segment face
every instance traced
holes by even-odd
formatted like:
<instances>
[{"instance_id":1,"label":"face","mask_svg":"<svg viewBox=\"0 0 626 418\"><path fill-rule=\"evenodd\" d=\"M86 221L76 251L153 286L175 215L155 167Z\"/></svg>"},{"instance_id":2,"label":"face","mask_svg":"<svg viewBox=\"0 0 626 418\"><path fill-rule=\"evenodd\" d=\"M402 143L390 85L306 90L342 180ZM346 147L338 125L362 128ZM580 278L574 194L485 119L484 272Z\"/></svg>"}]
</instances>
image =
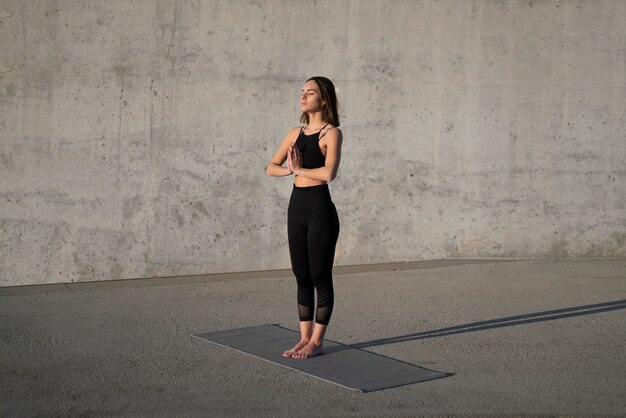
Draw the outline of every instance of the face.
<instances>
[{"instance_id":1,"label":"face","mask_svg":"<svg viewBox=\"0 0 626 418\"><path fill-rule=\"evenodd\" d=\"M317 84L314 80L311 80L306 82L301 91L300 100L301 110L306 113L313 113L311 112L321 111L322 107L322 100L319 88Z\"/></svg>"}]
</instances>

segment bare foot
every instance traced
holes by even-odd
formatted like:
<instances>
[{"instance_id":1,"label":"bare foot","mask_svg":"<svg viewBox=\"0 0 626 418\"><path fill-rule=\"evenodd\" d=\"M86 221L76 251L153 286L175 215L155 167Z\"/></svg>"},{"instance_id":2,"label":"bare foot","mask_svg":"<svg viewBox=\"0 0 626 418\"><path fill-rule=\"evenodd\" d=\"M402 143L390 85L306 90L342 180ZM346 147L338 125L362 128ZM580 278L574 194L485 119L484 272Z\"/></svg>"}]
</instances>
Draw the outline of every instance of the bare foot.
<instances>
[{"instance_id":1,"label":"bare foot","mask_svg":"<svg viewBox=\"0 0 626 418\"><path fill-rule=\"evenodd\" d=\"M304 347L309 343L309 340L307 340L301 339L294 347L290 349L283 352L282 356L290 358L291 357L298 351Z\"/></svg>"},{"instance_id":2,"label":"bare foot","mask_svg":"<svg viewBox=\"0 0 626 418\"><path fill-rule=\"evenodd\" d=\"M318 355L323 354L323 344L316 345L314 342L310 342L291 356L292 358L303 359L313 357Z\"/></svg>"}]
</instances>

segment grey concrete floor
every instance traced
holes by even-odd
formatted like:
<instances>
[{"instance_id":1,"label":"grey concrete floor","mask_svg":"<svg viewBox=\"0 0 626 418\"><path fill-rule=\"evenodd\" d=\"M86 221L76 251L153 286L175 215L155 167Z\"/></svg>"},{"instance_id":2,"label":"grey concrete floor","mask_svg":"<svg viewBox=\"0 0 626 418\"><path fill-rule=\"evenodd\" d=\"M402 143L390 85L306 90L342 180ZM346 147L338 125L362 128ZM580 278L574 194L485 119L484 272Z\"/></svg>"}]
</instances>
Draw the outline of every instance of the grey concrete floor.
<instances>
[{"instance_id":1,"label":"grey concrete floor","mask_svg":"<svg viewBox=\"0 0 626 418\"><path fill-rule=\"evenodd\" d=\"M183 278L149 281L68 286L0 289L0 372L0 416L355 416L626 416L626 260L544 260L540 261L417 263L409 269L343 272L335 275L336 306L327 338L452 375L442 379L363 394L194 338L192 334L270 323L297 329L294 280L283 273L216 277L193 281Z\"/></svg>"}]
</instances>

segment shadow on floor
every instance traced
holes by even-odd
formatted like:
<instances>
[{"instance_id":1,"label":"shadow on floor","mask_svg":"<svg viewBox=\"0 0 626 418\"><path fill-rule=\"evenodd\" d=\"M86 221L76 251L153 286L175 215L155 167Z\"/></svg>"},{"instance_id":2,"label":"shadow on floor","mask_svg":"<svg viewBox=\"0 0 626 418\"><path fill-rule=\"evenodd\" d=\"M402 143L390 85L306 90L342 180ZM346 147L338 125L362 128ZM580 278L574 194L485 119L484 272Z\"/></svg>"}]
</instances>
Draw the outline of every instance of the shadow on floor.
<instances>
[{"instance_id":1,"label":"shadow on floor","mask_svg":"<svg viewBox=\"0 0 626 418\"><path fill-rule=\"evenodd\" d=\"M428 338L432 338L464 333L484 330L505 327L541 322L600 313L623 309L626 309L626 300L620 300L611 302L568 308L566 308L508 317L471 323L428 331L400 336L374 340L349 345L349 347L360 349Z\"/></svg>"}]
</instances>

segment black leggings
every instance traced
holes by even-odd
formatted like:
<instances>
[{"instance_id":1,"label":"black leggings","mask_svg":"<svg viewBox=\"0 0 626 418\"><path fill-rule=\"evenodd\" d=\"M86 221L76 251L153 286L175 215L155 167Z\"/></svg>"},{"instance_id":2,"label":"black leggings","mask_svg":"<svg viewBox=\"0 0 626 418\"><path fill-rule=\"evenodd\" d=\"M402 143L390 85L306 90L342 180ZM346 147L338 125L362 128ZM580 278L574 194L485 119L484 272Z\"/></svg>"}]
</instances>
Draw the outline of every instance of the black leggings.
<instances>
[{"instance_id":1,"label":"black leggings","mask_svg":"<svg viewBox=\"0 0 626 418\"><path fill-rule=\"evenodd\" d=\"M328 325L332 312L334 301L334 294L332 280L332 270L336 244L339 232L339 221L335 206L332 201L327 184L308 187L298 187L294 186L288 208L288 237L292 268L297 281L297 301L300 321L312 321L314 308L314 288L317 292L317 306L315 314L315 322L324 325Z\"/></svg>"}]
</instances>

